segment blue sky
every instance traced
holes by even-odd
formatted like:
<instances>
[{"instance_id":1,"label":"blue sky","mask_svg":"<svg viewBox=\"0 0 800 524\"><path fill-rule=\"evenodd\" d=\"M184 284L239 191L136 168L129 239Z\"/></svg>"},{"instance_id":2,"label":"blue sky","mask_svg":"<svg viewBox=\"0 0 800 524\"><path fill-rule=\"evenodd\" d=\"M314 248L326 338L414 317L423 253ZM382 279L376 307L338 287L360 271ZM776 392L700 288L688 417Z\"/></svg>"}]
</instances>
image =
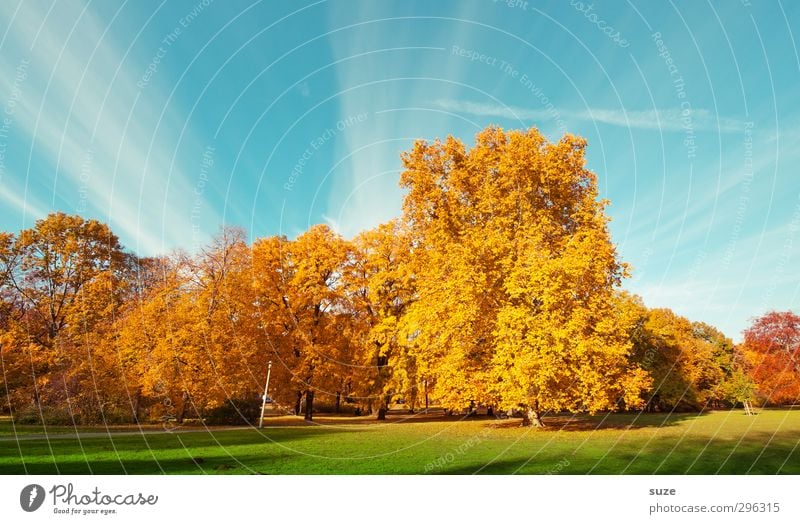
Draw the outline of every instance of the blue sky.
<instances>
[{"instance_id":1,"label":"blue sky","mask_svg":"<svg viewBox=\"0 0 800 524\"><path fill-rule=\"evenodd\" d=\"M288 2L255 1L1 2L0 22L0 229L16 231L55 209L108 221L129 249L145 255L198 247L224 223L242 225L252 237L282 233L291 237L315 223L327 222L348 237L400 213L399 155L414 139L456 135L470 143L476 131L492 123L508 129L535 125L554 140L566 130L589 139L588 165L598 175L602 196L611 200L612 232L623 259L635 268L625 287L643 296L648 306L667 306L688 317L713 323L737 340L751 318L771 309L798 309L800 110L799 5L795 2L544 2L524 1L358 2L344 1Z\"/></svg>"}]
</instances>

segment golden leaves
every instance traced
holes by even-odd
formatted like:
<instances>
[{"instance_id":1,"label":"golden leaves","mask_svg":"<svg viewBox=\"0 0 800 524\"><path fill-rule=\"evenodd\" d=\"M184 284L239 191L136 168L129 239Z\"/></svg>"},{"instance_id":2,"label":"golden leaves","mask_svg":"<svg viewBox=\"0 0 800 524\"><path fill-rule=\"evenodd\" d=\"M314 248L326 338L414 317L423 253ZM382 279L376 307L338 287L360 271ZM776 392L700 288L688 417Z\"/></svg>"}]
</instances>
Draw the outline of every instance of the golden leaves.
<instances>
[{"instance_id":1,"label":"golden leaves","mask_svg":"<svg viewBox=\"0 0 800 524\"><path fill-rule=\"evenodd\" d=\"M408 320L417 320L420 344L417 357L436 378L436 394L460 406L471 400L509 407L538 404L548 409L614 409L620 396L637 396L645 381L624 359L629 347L625 325L599 325L612 309L613 292L623 276L623 267L617 260L597 195L595 176L584 168L585 139L568 135L551 144L535 129L507 132L493 126L476 135L475 146L467 152L460 142L450 137L444 142L419 142L403 157L405 168L400 183L409 190L404 203L405 220L417 245L415 271L418 299L410 308Z\"/></svg>"}]
</instances>

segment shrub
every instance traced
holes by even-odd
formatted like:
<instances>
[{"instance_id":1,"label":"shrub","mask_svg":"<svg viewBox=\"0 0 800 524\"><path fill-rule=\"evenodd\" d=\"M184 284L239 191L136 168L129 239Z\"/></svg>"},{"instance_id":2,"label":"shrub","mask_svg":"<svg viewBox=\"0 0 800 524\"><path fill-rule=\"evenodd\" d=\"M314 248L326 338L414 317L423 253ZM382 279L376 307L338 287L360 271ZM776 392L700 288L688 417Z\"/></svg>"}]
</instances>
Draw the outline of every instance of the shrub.
<instances>
[{"instance_id":1,"label":"shrub","mask_svg":"<svg viewBox=\"0 0 800 524\"><path fill-rule=\"evenodd\" d=\"M70 426L80 424L79 416L74 417L68 410L49 406L30 406L18 411L14 415L14 422L20 424L26 424L39 425L44 423L46 425L59 425Z\"/></svg>"},{"instance_id":2,"label":"shrub","mask_svg":"<svg viewBox=\"0 0 800 524\"><path fill-rule=\"evenodd\" d=\"M258 396L254 398L238 399L230 399L221 406L210 410L204 414L207 425L247 425L257 423L261 410L261 400Z\"/></svg>"}]
</instances>

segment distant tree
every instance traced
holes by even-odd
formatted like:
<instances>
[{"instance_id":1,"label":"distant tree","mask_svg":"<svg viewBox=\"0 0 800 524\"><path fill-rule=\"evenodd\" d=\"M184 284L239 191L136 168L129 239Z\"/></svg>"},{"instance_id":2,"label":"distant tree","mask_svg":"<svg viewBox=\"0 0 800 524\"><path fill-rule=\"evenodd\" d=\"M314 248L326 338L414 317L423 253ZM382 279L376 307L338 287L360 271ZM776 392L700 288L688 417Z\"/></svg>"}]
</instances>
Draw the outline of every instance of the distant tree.
<instances>
[{"instance_id":1,"label":"distant tree","mask_svg":"<svg viewBox=\"0 0 800 524\"><path fill-rule=\"evenodd\" d=\"M701 322L691 322L693 337L705 349L704 354L710 357L703 364L704 371L698 386L703 392L699 396L709 407L720 407L725 400L730 401L730 383L741 383L735 373L744 373L741 364L738 360L737 350L732 340L714 326Z\"/></svg>"},{"instance_id":2,"label":"distant tree","mask_svg":"<svg viewBox=\"0 0 800 524\"><path fill-rule=\"evenodd\" d=\"M639 318L631 337L635 349L631 358L653 377L652 388L645 393L648 408L652 410L681 409L699 409L726 399L723 385L732 372L733 342L715 328L703 323L694 323L666 308L647 309L639 300L636 306Z\"/></svg>"},{"instance_id":3,"label":"distant tree","mask_svg":"<svg viewBox=\"0 0 800 524\"><path fill-rule=\"evenodd\" d=\"M796 403L800 399L800 339L800 316L789 311L783 312L772 311L754 320L752 324L744 333L743 351L751 375L758 386L759 397L766 403L771 404Z\"/></svg>"},{"instance_id":4,"label":"distant tree","mask_svg":"<svg viewBox=\"0 0 800 524\"><path fill-rule=\"evenodd\" d=\"M27 396L34 406L55 405L66 407L75 415L85 415L93 419L104 404L104 390L98 385L104 381L90 382L85 377L108 375L103 359L93 360L92 348L97 341L104 338L123 297L124 287L122 276L126 273L128 260L117 239L108 226L97 221L60 213L54 213L37 221L33 227L22 231L15 237L5 232L0 238L0 290L4 304L6 326L1 349L12 367L26 361L27 367L18 367L20 374L5 383L21 390L11 394L18 399Z\"/></svg>"},{"instance_id":5,"label":"distant tree","mask_svg":"<svg viewBox=\"0 0 800 524\"><path fill-rule=\"evenodd\" d=\"M749 412L749 405L755 399L757 391L757 387L752 378L741 368L736 368L722 385L722 393L725 399L734 404L742 404Z\"/></svg>"}]
</instances>

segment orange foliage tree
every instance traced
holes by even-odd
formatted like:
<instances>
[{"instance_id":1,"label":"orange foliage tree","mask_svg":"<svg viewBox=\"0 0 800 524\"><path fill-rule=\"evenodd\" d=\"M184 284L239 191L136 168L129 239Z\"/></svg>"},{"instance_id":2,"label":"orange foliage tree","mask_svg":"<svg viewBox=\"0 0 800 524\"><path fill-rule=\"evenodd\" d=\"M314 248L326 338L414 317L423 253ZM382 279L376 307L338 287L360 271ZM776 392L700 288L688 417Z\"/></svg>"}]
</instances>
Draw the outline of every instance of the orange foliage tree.
<instances>
[{"instance_id":1,"label":"orange foliage tree","mask_svg":"<svg viewBox=\"0 0 800 524\"><path fill-rule=\"evenodd\" d=\"M16 366L19 372L6 379L6 386L16 381L14 396L20 401L27 396L31 408L40 411L42 406L65 405L72 420L94 421L102 419L110 398L116 396L115 381L106 379L112 374L109 368L114 362L102 351L107 347L97 342L109 339L109 331L116 311L125 298L125 281L129 262L116 237L104 223L62 213L54 213L35 223L34 227L22 231L15 237L5 233L0 240L0 257L2 264L4 308L12 307L6 312L3 351L11 366ZM26 402L19 402L17 407L23 410Z\"/></svg>"},{"instance_id":2,"label":"orange foliage tree","mask_svg":"<svg viewBox=\"0 0 800 524\"><path fill-rule=\"evenodd\" d=\"M772 404L795 403L800 399L800 322L800 316L789 311L783 312L772 311L756 319L744 333L743 351L752 376L758 387L758 394L764 402Z\"/></svg>"},{"instance_id":3,"label":"orange foliage tree","mask_svg":"<svg viewBox=\"0 0 800 524\"><path fill-rule=\"evenodd\" d=\"M417 395L416 358L401 330L401 320L414 299L413 277L410 273L409 260L410 249L409 238L400 221L392 221L357 236L352 244L352 254L344 272L345 290L351 309L353 330L354 364L352 375L355 381L354 390L375 414L379 420L385 419L392 397L399 395L413 409Z\"/></svg>"},{"instance_id":4,"label":"orange foliage tree","mask_svg":"<svg viewBox=\"0 0 800 524\"><path fill-rule=\"evenodd\" d=\"M349 320L342 282L343 269L349 255L348 243L326 225L316 225L292 242L278 236L257 241L253 247L254 284L261 317L273 322L277 336L272 337L270 343L281 368L290 375L292 391L296 392L295 413L304 410L305 419L312 420L315 396L319 393L329 398L341 390L350 370L348 364L348 344L343 335ZM275 388L279 395L286 395L287 387Z\"/></svg>"},{"instance_id":5,"label":"orange foliage tree","mask_svg":"<svg viewBox=\"0 0 800 524\"><path fill-rule=\"evenodd\" d=\"M643 398L646 402L648 410L695 409L716 405L729 398L730 383L735 370L733 342L714 328L704 323L692 322L666 308L647 309L638 297L624 297L625 307L630 308L636 319L631 335L634 349L631 359L652 375L652 386L643 392Z\"/></svg>"}]
</instances>

